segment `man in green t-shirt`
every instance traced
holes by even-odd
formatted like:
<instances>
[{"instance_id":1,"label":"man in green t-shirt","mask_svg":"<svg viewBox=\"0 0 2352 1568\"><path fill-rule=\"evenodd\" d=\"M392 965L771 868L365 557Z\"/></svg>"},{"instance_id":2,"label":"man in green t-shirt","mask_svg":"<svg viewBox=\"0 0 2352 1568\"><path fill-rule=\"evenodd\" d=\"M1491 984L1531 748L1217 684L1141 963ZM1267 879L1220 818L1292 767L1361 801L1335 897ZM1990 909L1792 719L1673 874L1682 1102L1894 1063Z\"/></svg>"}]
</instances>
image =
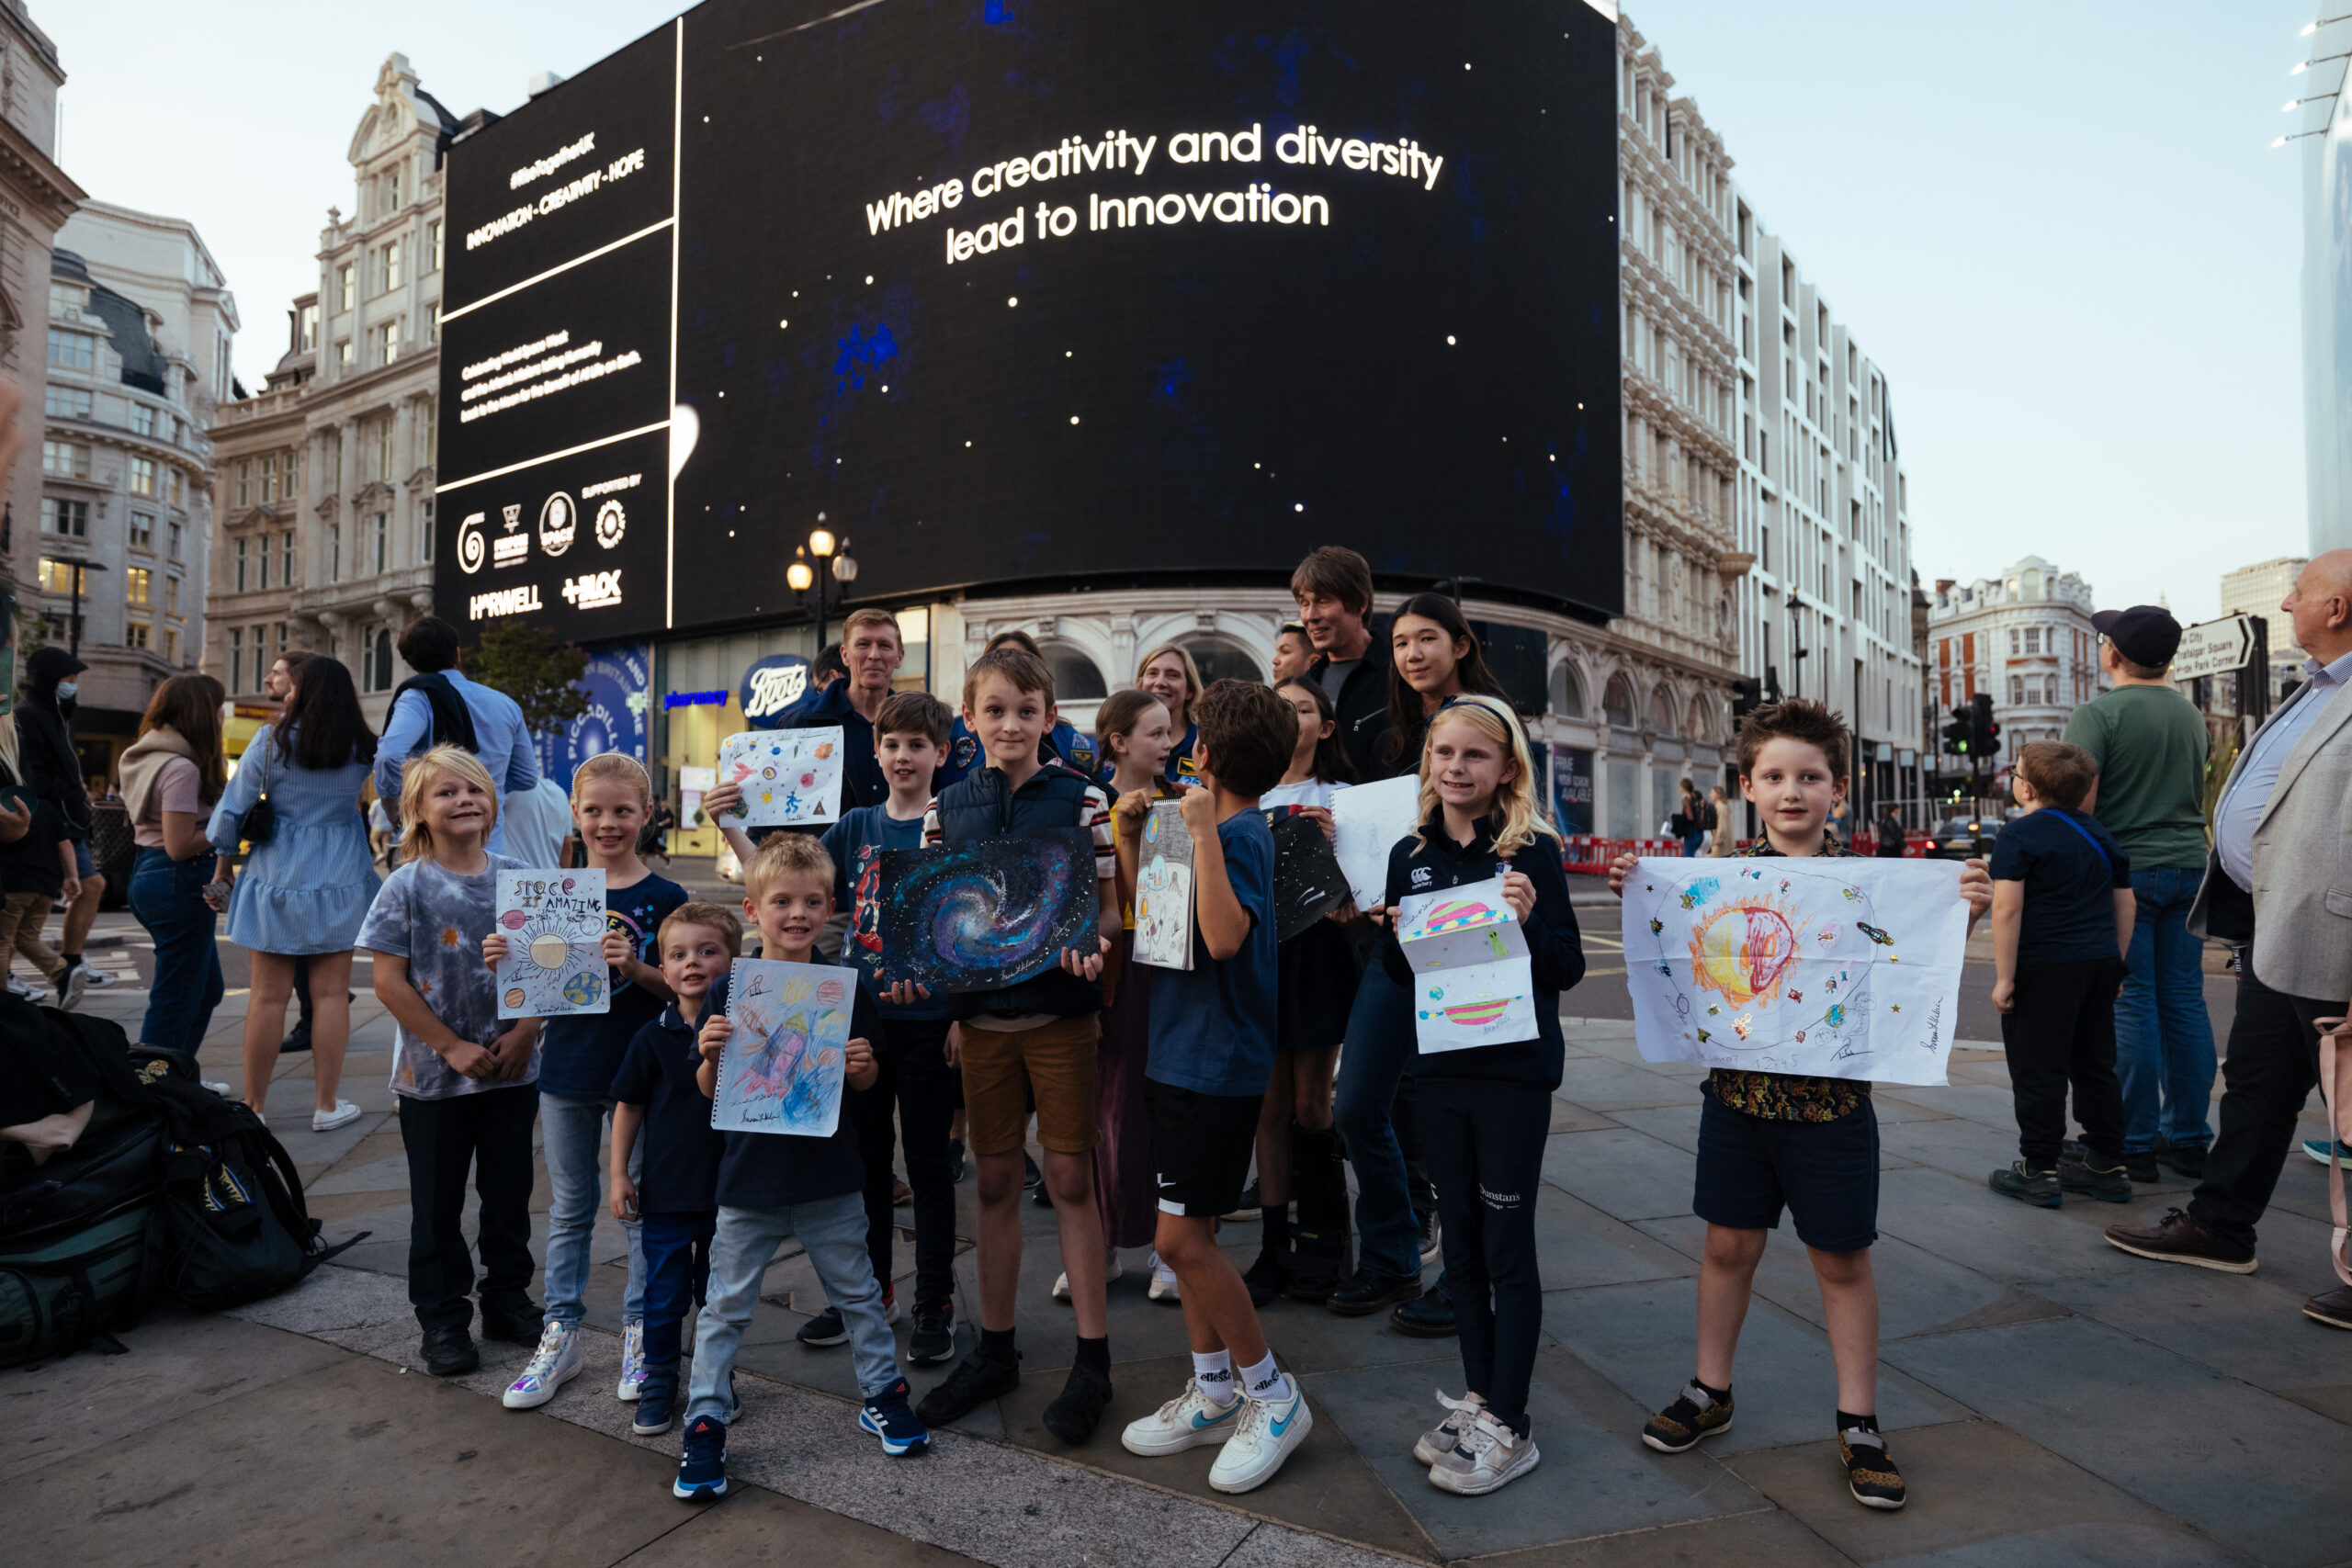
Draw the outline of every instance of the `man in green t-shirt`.
<instances>
[{"instance_id":1,"label":"man in green t-shirt","mask_svg":"<svg viewBox=\"0 0 2352 1568\"><path fill-rule=\"evenodd\" d=\"M2209 853L2202 798L2209 740L2201 716L2167 679L2182 628L2165 608L2143 605L2095 614L2101 667L2115 688L2073 712L2063 739L2088 752L2100 766L2095 814L2129 856L2137 909L2128 955L2129 973L2114 1010L2118 1065L2125 1113L2124 1160L2133 1181L2155 1182L2159 1158L2192 1180L2201 1177L2211 1136L2208 1115L2217 1056L2204 998L2201 943L2186 927Z\"/></svg>"}]
</instances>

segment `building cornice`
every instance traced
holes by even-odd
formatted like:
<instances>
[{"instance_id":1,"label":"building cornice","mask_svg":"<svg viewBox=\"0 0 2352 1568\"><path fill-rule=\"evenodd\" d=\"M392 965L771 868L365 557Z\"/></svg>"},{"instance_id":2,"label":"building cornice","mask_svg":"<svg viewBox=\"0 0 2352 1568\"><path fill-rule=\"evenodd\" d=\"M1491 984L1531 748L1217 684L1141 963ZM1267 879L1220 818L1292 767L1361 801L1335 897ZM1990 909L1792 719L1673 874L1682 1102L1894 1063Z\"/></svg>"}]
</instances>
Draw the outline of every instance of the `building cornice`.
<instances>
[{"instance_id":1,"label":"building cornice","mask_svg":"<svg viewBox=\"0 0 2352 1568\"><path fill-rule=\"evenodd\" d=\"M26 198L46 220L52 233L88 198L88 193L62 171L61 167L12 123L0 119L0 187Z\"/></svg>"}]
</instances>

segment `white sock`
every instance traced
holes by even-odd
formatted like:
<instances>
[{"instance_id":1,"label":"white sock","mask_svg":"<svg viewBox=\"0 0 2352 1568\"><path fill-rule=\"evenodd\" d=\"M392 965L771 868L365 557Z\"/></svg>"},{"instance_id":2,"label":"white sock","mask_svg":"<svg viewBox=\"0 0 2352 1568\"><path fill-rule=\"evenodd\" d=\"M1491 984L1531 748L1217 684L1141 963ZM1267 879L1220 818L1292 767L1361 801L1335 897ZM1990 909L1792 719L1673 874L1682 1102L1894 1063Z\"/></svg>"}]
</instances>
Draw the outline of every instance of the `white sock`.
<instances>
[{"instance_id":1,"label":"white sock","mask_svg":"<svg viewBox=\"0 0 2352 1568\"><path fill-rule=\"evenodd\" d=\"M1236 1385L1229 1350L1222 1350L1207 1353L1193 1352L1195 1380L1204 1396L1220 1407L1229 1406L1240 1396Z\"/></svg>"},{"instance_id":2,"label":"white sock","mask_svg":"<svg viewBox=\"0 0 2352 1568\"><path fill-rule=\"evenodd\" d=\"M1250 1398L1267 1403L1287 1404L1292 1396L1290 1381L1277 1368L1271 1349L1261 1362L1243 1370L1243 1383Z\"/></svg>"}]
</instances>

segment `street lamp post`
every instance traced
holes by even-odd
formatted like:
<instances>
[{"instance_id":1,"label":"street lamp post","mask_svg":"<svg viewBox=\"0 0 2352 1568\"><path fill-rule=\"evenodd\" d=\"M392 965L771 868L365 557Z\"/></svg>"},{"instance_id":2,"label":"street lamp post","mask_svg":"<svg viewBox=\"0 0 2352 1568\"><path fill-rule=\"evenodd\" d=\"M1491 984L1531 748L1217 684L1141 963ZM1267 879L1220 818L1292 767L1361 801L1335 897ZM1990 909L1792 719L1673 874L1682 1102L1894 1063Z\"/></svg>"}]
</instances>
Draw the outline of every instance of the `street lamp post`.
<instances>
[{"instance_id":1,"label":"street lamp post","mask_svg":"<svg viewBox=\"0 0 2352 1568\"><path fill-rule=\"evenodd\" d=\"M821 512L806 545L797 547L795 558L786 568L787 585L797 593L809 594L813 588L817 650L820 655L825 646L828 607L825 577L828 572L841 585L844 594L857 575L858 564L851 555L848 538L837 536L824 525L825 516Z\"/></svg>"},{"instance_id":2,"label":"street lamp post","mask_svg":"<svg viewBox=\"0 0 2352 1568\"><path fill-rule=\"evenodd\" d=\"M83 622L81 608L83 594L83 575L85 571L110 570L106 562L74 560L68 563L71 569L71 606L69 623L69 652L77 657Z\"/></svg>"}]
</instances>

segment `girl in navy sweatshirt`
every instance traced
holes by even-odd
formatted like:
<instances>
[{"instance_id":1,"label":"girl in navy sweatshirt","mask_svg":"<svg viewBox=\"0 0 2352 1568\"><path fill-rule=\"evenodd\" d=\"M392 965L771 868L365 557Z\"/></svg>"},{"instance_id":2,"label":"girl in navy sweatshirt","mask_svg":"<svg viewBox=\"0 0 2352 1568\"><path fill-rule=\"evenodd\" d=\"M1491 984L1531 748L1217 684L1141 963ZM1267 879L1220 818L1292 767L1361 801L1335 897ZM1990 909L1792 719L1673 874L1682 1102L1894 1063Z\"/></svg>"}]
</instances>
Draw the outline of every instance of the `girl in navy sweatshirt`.
<instances>
[{"instance_id":1,"label":"girl in navy sweatshirt","mask_svg":"<svg viewBox=\"0 0 2352 1568\"><path fill-rule=\"evenodd\" d=\"M1583 977L1585 964L1556 834L1539 816L1537 777L1528 741L1515 715L1500 698L1458 696L1434 715L1424 739L1419 766L1421 829L1392 849L1384 901L1391 914L1402 898L1501 876L1504 898L1522 927L1531 959L1536 1032L1532 1039L1417 1055L1414 1064L1424 1152L1439 1200L1445 1265L1454 1300L1468 1393L1459 1401L1440 1398L1449 1414L1415 1446L1435 1486L1468 1495L1493 1491L1533 1469L1539 1460L1525 1404L1543 1319L1534 1238L1535 1201L1554 1092L1561 1082L1564 1055L1557 997ZM1390 923L1381 942L1382 959L1393 977L1410 987L1415 979Z\"/></svg>"}]
</instances>

